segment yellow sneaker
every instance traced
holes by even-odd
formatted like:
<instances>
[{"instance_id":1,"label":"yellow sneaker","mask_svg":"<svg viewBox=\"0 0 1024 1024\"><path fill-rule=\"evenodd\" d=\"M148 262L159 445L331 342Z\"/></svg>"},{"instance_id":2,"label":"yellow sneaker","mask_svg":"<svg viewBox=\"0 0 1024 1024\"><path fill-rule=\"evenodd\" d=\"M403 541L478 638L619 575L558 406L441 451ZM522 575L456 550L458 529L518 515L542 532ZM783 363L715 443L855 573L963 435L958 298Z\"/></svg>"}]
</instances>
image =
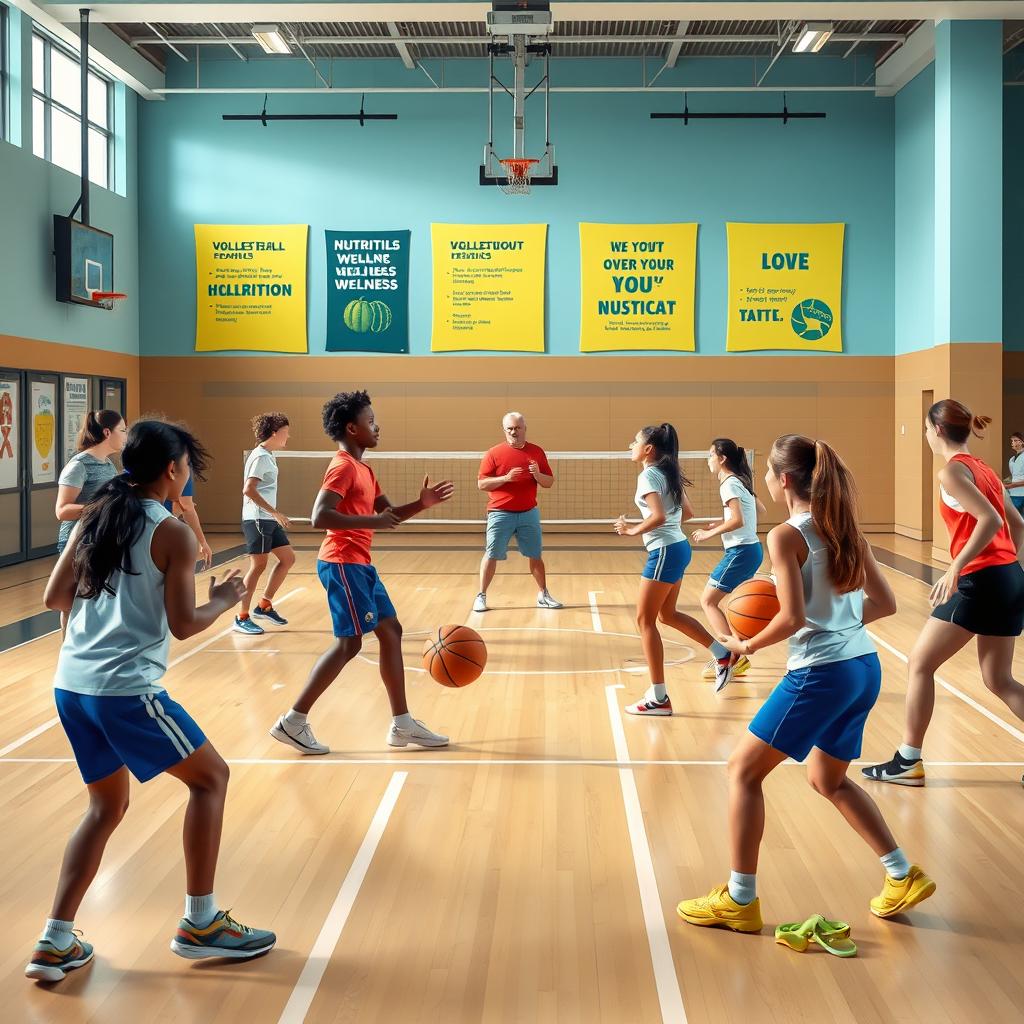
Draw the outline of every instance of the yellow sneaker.
<instances>
[{"instance_id":1,"label":"yellow sneaker","mask_svg":"<svg viewBox=\"0 0 1024 1024\"><path fill-rule=\"evenodd\" d=\"M682 901L678 904L677 913L685 921L696 926L720 926L744 933L752 933L759 932L763 926L760 910L759 899L755 898L749 905L738 905L729 894L727 884L723 884L710 892L707 896Z\"/></svg>"},{"instance_id":2,"label":"yellow sneaker","mask_svg":"<svg viewBox=\"0 0 1024 1024\"><path fill-rule=\"evenodd\" d=\"M715 680L717 673L717 661L713 656L706 664L702 672L702 678L706 680ZM750 666L749 658L742 654L733 669L733 677L744 675L748 670Z\"/></svg>"},{"instance_id":3,"label":"yellow sneaker","mask_svg":"<svg viewBox=\"0 0 1024 1024\"><path fill-rule=\"evenodd\" d=\"M896 880L887 875L881 895L870 900L870 911L878 917L885 918L903 913L932 895L936 889L936 883L926 875L919 866L913 865L905 879Z\"/></svg>"}]
</instances>

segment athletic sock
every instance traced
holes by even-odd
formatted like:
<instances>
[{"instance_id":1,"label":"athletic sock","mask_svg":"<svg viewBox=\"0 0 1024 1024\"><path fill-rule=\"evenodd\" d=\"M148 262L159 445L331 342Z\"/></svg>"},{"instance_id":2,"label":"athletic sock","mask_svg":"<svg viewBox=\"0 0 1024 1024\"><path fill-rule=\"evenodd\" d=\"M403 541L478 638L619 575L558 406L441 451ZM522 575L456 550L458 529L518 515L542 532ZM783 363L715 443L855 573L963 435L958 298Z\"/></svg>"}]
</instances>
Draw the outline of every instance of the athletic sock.
<instances>
[{"instance_id":1,"label":"athletic sock","mask_svg":"<svg viewBox=\"0 0 1024 1024\"><path fill-rule=\"evenodd\" d=\"M729 895L738 905L745 906L750 904L756 897L756 874L748 874L732 871L728 884Z\"/></svg>"},{"instance_id":2,"label":"athletic sock","mask_svg":"<svg viewBox=\"0 0 1024 1024\"><path fill-rule=\"evenodd\" d=\"M291 709L283 716L284 720L287 724L297 728L303 727L307 722L307 715Z\"/></svg>"},{"instance_id":3,"label":"athletic sock","mask_svg":"<svg viewBox=\"0 0 1024 1024\"><path fill-rule=\"evenodd\" d=\"M237 617L241 620L248 620L250 617L249 612L240 612Z\"/></svg>"},{"instance_id":4,"label":"athletic sock","mask_svg":"<svg viewBox=\"0 0 1024 1024\"><path fill-rule=\"evenodd\" d=\"M887 875L895 880L901 880L907 877L909 873L911 865L900 847L879 858L886 871Z\"/></svg>"},{"instance_id":5,"label":"athletic sock","mask_svg":"<svg viewBox=\"0 0 1024 1024\"><path fill-rule=\"evenodd\" d=\"M265 597L259 600L259 608L264 611L268 610L272 608L272 601Z\"/></svg>"},{"instance_id":6,"label":"athletic sock","mask_svg":"<svg viewBox=\"0 0 1024 1024\"><path fill-rule=\"evenodd\" d=\"M185 911L184 916L193 924L200 928L204 928L211 924L217 915L217 909L213 893L202 896L185 895Z\"/></svg>"},{"instance_id":7,"label":"athletic sock","mask_svg":"<svg viewBox=\"0 0 1024 1024\"><path fill-rule=\"evenodd\" d=\"M728 659L731 657L730 653L727 648L718 641L713 640L709 648L716 660L720 661Z\"/></svg>"},{"instance_id":8,"label":"athletic sock","mask_svg":"<svg viewBox=\"0 0 1024 1024\"><path fill-rule=\"evenodd\" d=\"M653 700L659 703L663 703L668 698L666 684L662 683L653 683L645 696L649 700Z\"/></svg>"},{"instance_id":9,"label":"athletic sock","mask_svg":"<svg viewBox=\"0 0 1024 1024\"><path fill-rule=\"evenodd\" d=\"M41 938L49 942L58 949L66 949L74 940L74 921L66 921L54 919L47 919Z\"/></svg>"},{"instance_id":10,"label":"athletic sock","mask_svg":"<svg viewBox=\"0 0 1024 1024\"><path fill-rule=\"evenodd\" d=\"M922 749L918 747L913 747L906 744L901 744L897 750L901 758L906 761L916 761L921 759L922 753Z\"/></svg>"},{"instance_id":11,"label":"athletic sock","mask_svg":"<svg viewBox=\"0 0 1024 1024\"><path fill-rule=\"evenodd\" d=\"M400 715L394 716L393 720L394 724L400 728L407 729L411 729L415 724L414 720L409 712Z\"/></svg>"}]
</instances>

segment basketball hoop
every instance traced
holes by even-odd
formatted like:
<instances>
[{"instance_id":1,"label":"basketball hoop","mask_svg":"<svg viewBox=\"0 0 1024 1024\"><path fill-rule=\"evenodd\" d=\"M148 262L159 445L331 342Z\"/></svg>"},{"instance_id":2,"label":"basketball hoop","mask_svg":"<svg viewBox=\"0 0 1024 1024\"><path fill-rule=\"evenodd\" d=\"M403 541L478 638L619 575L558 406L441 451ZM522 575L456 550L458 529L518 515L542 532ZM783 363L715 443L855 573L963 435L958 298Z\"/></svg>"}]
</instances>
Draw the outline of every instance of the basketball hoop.
<instances>
[{"instance_id":1,"label":"basketball hoop","mask_svg":"<svg viewBox=\"0 0 1024 1024\"><path fill-rule=\"evenodd\" d=\"M128 297L126 293L101 291L90 291L90 299L101 308L111 311L114 307L115 302L124 300Z\"/></svg>"},{"instance_id":2,"label":"basketball hoop","mask_svg":"<svg viewBox=\"0 0 1024 1024\"><path fill-rule=\"evenodd\" d=\"M507 179L505 183L498 183L501 190L508 195L530 195L530 179L533 168L539 161L534 158L503 158L499 162L506 171Z\"/></svg>"}]
</instances>

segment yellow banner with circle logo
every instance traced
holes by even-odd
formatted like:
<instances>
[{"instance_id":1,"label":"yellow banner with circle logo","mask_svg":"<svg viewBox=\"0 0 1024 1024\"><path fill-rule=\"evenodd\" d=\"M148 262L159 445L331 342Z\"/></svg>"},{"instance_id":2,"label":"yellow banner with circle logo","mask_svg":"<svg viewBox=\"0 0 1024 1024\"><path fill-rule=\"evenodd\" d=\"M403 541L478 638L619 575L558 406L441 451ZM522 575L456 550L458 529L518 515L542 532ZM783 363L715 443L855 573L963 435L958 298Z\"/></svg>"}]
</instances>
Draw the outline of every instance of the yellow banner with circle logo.
<instances>
[{"instance_id":1,"label":"yellow banner with circle logo","mask_svg":"<svg viewBox=\"0 0 1024 1024\"><path fill-rule=\"evenodd\" d=\"M728 300L727 351L786 350L842 352L841 310L845 224L841 223L795 224L728 223Z\"/></svg>"}]
</instances>

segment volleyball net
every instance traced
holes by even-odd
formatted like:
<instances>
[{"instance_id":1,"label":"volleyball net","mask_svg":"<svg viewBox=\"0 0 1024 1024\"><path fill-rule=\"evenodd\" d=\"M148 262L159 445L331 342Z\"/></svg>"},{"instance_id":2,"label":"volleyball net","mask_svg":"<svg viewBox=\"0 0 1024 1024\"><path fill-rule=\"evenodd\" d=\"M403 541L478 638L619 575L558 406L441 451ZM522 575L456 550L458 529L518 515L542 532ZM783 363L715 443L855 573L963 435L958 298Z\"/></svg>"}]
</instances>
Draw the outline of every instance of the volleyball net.
<instances>
[{"instance_id":1,"label":"volleyball net","mask_svg":"<svg viewBox=\"0 0 1024 1024\"><path fill-rule=\"evenodd\" d=\"M634 521L639 519L634 499L639 468L625 451L566 451L546 453L555 479L553 487L537 491L542 522L551 526L588 527L607 525L623 514ZM383 492L397 507L417 499L425 476L433 483L450 479L455 487L453 498L418 515L413 522L456 527L482 526L486 520L487 494L476 487L483 452L367 451L363 459L373 468ZM276 451L279 473L277 507L296 523L309 522L310 512L334 451ZM685 489L694 510L694 523L722 518L718 477L708 470L706 450L679 453L680 469L692 483ZM748 463L755 469L755 452L747 451Z\"/></svg>"}]
</instances>

